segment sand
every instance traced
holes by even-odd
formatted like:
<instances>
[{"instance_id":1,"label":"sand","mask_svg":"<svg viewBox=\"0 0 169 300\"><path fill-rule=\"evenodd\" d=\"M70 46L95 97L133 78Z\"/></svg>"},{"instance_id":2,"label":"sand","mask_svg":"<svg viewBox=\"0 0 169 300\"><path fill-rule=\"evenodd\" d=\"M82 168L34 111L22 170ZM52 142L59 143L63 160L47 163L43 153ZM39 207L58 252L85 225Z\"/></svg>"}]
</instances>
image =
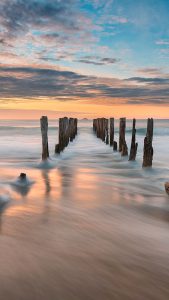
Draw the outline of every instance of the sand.
<instances>
[{"instance_id":1,"label":"sand","mask_svg":"<svg viewBox=\"0 0 169 300\"><path fill-rule=\"evenodd\" d=\"M7 214L3 216L0 240L0 299L5 300L84 300L127 300L131 299L136 300L165 300L169 300L169 228L168 223L140 213L135 210L115 205L105 204L104 208L95 207L91 209L81 208L74 210L69 204L64 207L56 206L55 210L51 210L49 205L44 206L44 211L29 214L28 206L19 216L14 214Z\"/></svg>"}]
</instances>

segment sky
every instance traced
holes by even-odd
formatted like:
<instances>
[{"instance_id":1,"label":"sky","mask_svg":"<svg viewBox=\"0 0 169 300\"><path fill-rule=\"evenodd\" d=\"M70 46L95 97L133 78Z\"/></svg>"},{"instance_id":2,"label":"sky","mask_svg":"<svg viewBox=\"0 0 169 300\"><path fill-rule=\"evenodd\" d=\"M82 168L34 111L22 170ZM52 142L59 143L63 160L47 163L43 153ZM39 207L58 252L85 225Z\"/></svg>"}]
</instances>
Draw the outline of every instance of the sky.
<instances>
[{"instance_id":1,"label":"sky","mask_svg":"<svg viewBox=\"0 0 169 300\"><path fill-rule=\"evenodd\" d=\"M169 0L164 0L65 0L0 0L0 119L28 119L37 118L44 114L52 118L63 116L75 116L81 118L106 117L119 117L123 116L141 118L153 117L158 118L169 118Z\"/></svg>"}]
</instances>

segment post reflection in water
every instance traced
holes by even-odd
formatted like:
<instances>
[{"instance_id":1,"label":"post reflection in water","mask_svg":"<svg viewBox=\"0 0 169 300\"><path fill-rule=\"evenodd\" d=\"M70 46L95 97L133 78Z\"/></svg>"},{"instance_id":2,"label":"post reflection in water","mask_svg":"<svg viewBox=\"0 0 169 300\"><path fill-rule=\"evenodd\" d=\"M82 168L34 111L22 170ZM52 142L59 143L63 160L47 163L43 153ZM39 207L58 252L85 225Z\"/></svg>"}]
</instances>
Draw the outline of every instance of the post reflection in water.
<instances>
[{"instance_id":1,"label":"post reflection in water","mask_svg":"<svg viewBox=\"0 0 169 300\"><path fill-rule=\"evenodd\" d=\"M48 170L42 170L42 176L44 180L45 186L45 196L49 197L48 196L50 195L51 187L50 179L49 174L50 171Z\"/></svg>"},{"instance_id":2,"label":"post reflection in water","mask_svg":"<svg viewBox=\"0 0 169 300\"><path fill-rule=\"evenodd\" d=\"M44 209L43 218L44 224L46 221L47 223L49 219L50 207L50 194L51 190L50 175L49 177L50 170L42 170L42 177L45 185L45 189L44 204Z\"/></svg>"},{"instance_id":3,"label":"post reflection in water","mask_svg":"<svg viewBox=\"0 0 169 300\"><path fill-rule=\"evenodd\" d=\"M76 170L76 169L73 168L69 166L63 165L58 170L61 182L61 192L60 199L63 200L63 199L68 198L72 199L72 192L73 192L75 187L73 181Z\"/></svg>"}]
</instances>

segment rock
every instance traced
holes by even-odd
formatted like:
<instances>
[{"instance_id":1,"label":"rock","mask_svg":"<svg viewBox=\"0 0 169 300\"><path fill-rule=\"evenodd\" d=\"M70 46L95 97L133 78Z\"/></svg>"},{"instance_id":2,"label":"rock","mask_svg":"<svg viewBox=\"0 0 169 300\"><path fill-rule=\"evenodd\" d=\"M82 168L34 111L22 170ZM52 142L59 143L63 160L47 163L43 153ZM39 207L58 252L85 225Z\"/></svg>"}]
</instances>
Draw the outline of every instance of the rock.
<instances>
[{"instance_id":1,"label":"rock","mask_svg":"<svg viewBox=\"0 0 169 300\"><path fill-rule=\"evenodd\" d=\"M20 173L19 179L22 181L25 181L26 179L26 174L24 173Z\"/></svg>"},{"instance_id":2,"label":"rock","mask_svg":"<svg viewBox=\"0 0 169 300\"><path fill-rule=\"evenodd\" d=\"M169 182L166 182L165 185L165 189L167 194L169 195Z\"/></svg>"}]
</instances>

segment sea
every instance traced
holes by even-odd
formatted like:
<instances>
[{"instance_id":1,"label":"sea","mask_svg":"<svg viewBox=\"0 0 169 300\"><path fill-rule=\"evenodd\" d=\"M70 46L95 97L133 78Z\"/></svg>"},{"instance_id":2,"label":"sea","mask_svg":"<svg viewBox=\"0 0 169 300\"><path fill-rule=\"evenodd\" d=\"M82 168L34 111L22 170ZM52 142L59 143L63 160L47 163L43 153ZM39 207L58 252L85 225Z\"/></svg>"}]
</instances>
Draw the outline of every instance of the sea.
<instances>
[{"instance_id":1,"label":"sea","mask_svg":"<svg viewBox=\"0 0 169 300\"><path fill-rule=\"evenodd\" d=\"M113 193L116 192L115 202L121 201L142 207L143 206L149 206L155 209L168 210L168 206L169 202L164 189L165 182L169 180L169 120L154 120L154 132L153 145L154 151L153 164L152 168L142 169L144 136L146 135L146 120L138 120L136 126L137 128L136 139L138 143L138 150L135 162L129 162L127 157L121 157L120 152L113 152L113 148L104 143L95 136L92 129L92 121L88 120L79 120L78 127L78 134L75 140L59 155L55 155L54 151L55 146L58 142L58 120L49 120L48 136L50 157L49 164L41 164L41 133L39 120L22 120L12 121L4 120L0 122L0 134L1 138L0 155L0 186L1 190L7 191L11 197L11 204L17 205L18 196L22 191L16 192L12 184L23 171L34 184L30 185L27 194L23 196L28 199L33 194L37 195L37 191L41 193L46 189L47 179L50 189L51 197L57 198L60 190L60 198L64 189L68 197L72 190L80 197L84 197L83 191L89 198L97 200L98 193L111 198ZM126 138L129 152L130 152L132 121L128 119L126 127ZM118 143L119 135L119 127L118 120L115 121L115 139ZM39 190L38 185L42 188Z\"/></svg>"},{"instance_id":2,"label":"sea","mask_svg":"<svg viewBox=\"0 0 169 300\"><path fill-rule=\"evenodd\" d=\"M136 161L128 161L128 157L123 157L95 136L92 126L92 120L78 120L78 135L59 156L54 153L55 146L58 142L58 120L49 120L48 137L50 158L45 164L41 160L42 142L39 120L0 120L0 201L5 202L5 206L0 207L1 226L0 241L0 263L2 267L0 271L0 292L4 299L66 299L103 299L169 299L169 290L167 286L169 277L169 227L169 197L165 191L164 185L169 179L169 120L154 119L154 128L153 145L154 151L153 164L151 168L142 168L144 138L146 134L147 120L136 120L136 139L138 143L138 149ZM129 152L131 143L132 125L132 120L127 120L126 131L126 139ZM18 182L19 173L26 173L27 179L27 185L22 186ZM115 141L119 141L119 120L115 120ZM157 279L154 274L158 275L158 288L156 284ZM57 292L58 298L54 298Z\"/></svg>"}]
</instances>

